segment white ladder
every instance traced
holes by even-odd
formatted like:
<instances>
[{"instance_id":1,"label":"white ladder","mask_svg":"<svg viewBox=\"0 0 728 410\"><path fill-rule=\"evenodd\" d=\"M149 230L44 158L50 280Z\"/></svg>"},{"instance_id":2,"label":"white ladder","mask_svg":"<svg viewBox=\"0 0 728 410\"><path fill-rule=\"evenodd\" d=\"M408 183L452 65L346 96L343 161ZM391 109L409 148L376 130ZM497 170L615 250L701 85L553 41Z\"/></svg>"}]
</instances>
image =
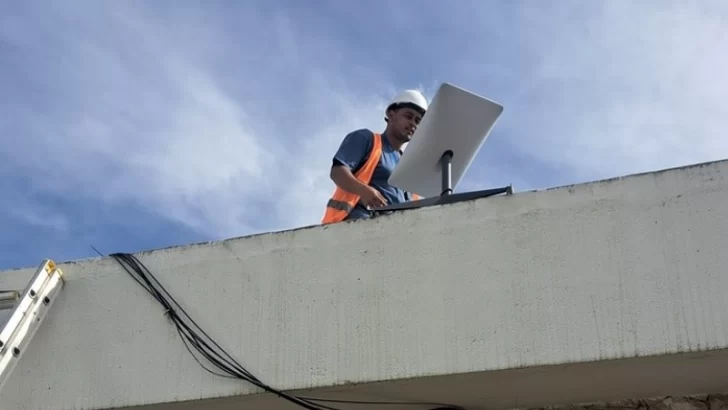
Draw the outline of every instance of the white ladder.
<instances>
[{"instance_id":1,"label":"white ladder","mask_svg":"<svg viewBox=\"0 0 728 410\"><path fill-rule=\"evenodd\" d=\"M8 291L0 291L0 310L13 309L12 313L0 330L0 391L37 330L55 301L57 295L64 285L63 273L52 260L44 260L37 270L21 295L19 291L12 290Z\"/></svg>"}]
</instances>

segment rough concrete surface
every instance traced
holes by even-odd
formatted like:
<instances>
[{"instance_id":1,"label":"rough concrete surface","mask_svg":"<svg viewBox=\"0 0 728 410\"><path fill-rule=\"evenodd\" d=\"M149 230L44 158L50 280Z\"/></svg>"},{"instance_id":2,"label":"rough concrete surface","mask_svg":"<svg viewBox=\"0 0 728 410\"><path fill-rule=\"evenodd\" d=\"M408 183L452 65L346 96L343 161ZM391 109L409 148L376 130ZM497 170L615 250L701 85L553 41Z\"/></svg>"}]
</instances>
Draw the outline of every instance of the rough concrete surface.
<instances>
[{"instance_id":1,"label":"rough concrete surface","mask_svg":"<svg viewBox=\"0 0 728 410\"><path fill-rule=\"evenodd\" d=\"M523 408L645 397L677 396L728 392L728 236L728 162L724 161L623 178L399 213L370 220L142 252L138 256L195 319L212 336L255 375L275 388L344 399L425 401L456 404L468 409ZM63 263L67 283L54 308L0 395L0 408L24 410L67 410L133 407L139 409L294 409L248 384L208 374L192 357L156 302L109 257ZM34 268L0 273L0 288L23 288Z\"/></svg>"},{"instance_id":2,"label":"rough concrete surface","mask_svg":"<svg viewBox=\"0 0 728 410\"><path fill-rule=\"evenodd\" d=\"M606 403L596 403L580 405L558 406L535 408L530 410L618 410L622 409L627 410L724 410L728 409L728 394L716 394L714 395L688 396L682 397L665 397L649 399L635 400L628 400Z\"/></svg>"}]
</instances>

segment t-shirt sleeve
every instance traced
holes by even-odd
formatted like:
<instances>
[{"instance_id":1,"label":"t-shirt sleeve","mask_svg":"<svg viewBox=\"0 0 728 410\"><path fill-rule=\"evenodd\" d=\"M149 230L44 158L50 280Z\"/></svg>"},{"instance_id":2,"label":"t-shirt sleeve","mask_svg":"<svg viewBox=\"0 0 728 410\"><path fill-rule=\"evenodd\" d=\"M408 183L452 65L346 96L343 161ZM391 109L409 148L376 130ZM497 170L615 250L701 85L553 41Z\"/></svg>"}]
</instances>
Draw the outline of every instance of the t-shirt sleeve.
<instances>
[{"instance_id":1,"label":"t-shirt sleeve","mask_svg":"<svg viewBox=\"0 0 728 410\"><path fill-rule=\"evenodd\" d=\"M347 135L342 142L333 159L333 165L344 165L353 171L359 168L364 162L371 148L372 140L373 135L371 131L365 130L358 130Z\"/></svg>"}]
</instances>

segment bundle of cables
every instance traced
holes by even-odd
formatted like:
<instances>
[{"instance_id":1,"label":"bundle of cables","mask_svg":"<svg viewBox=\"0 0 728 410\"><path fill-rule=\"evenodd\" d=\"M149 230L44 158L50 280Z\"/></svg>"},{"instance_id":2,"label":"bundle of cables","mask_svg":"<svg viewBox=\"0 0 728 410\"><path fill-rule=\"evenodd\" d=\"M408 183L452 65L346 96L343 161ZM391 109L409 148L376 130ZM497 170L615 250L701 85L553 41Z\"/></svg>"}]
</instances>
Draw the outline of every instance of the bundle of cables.
<instances>
[{"instance_id":1,"label":"bundle of cables","mask_svg":"<svg viewBox=\"0 0 728 410\"><path fill-rule=\"evenodd\" d=\"M439 406L429 410L462 410L460 407L435 403L368 401L321 399L292 395L269 386L257 378L242 366L203 331L157 280L154 276L134 255L126 253L115 253L109 255L119 263L127 273L131 276L161 304L165 314L171 320L187 349L194 358L206 371L218 376L243 380L248 382L267 392L271 393L307 409L314 410L340 410L320 403L346 403L353 404ZM203 363L199 356L217 368L219 372L211 369Z\"/></svg>"}]
</instances>

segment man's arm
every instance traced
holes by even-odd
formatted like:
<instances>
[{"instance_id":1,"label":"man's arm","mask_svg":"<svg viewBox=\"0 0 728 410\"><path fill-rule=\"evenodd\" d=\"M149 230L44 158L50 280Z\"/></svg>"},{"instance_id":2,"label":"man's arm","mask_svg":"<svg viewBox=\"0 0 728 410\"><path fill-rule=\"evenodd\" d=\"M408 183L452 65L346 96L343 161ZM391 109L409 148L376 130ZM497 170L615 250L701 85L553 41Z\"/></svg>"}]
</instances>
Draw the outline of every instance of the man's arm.
<instances>
[{"instance_id":1,"label":"man's arm","mask_svg":"<svg viewBox=\"0 0 728 410\"><path fill-rule=\"evenodd\" d=\"M366 189L366 185L357 180L353 173L357 169L363 164L373 143L373 134L367 130L358 130L348 134L344 139L334 157L330 175L331 179L341 188L349 192L359 195Z\"/></svg>"},{"instance_id":2,"label":"man's arm","mask_svg":"<svg viewBox=\"0 0 728 410\"><path fill-rule=\"evenodd\" d=\"M368 206L381 206L386 205L386 201L377 190L359 181L352 173L363 165L373 144L373 133L368 130L359 130L351 133L345 137L333 159L332 167L330 172L330 176L337 186L346 191L359 196L364 204Z\"/></svg>"},{"instance_id":3,"label":"man's arm","mask_svg":"<svg viewBox=\"0 0 728 410\"><path fill-rule=\"evenodd\" d=\"M364 193L368 186L362 183L356 178L348 167L344 165L333 165L330 174L331 179L342 189L346 191L360 196Z\"/></svg>"}]
</instances>

